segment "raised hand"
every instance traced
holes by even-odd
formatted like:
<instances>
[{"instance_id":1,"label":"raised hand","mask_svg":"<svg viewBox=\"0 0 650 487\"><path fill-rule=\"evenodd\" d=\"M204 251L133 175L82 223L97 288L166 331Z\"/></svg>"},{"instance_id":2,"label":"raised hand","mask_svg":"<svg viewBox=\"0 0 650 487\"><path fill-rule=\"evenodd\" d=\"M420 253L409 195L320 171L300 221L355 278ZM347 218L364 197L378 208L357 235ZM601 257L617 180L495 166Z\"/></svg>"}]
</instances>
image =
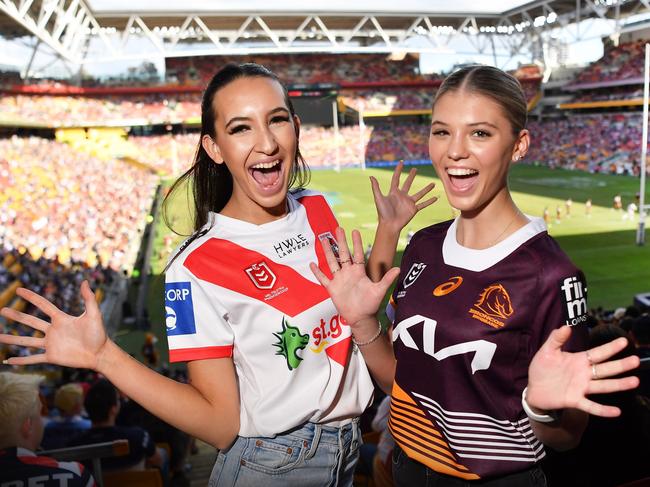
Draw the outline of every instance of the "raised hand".
<instances>
[{"instance_id":1,"label":"raised hand","mask_svg":"<svg viewBox=\"0 0 650 487\"><path fill-rule=\"evenodd\" d=\"M399 273L399 268L391 268L378 283L371 281L366 274L364 263L363 245L360 234L357 230L352 231L353 247L353 254L351 255L343 228L337 228L335 233L339 248L339 259L336 258L331 249L330 245L323 245L324 253L333 276L331 280L322 273L316 264L312 263L310 267L315 276L328 292L339 313L352 328L357 323L368 318L374 318L383 299L389 287Z\"/></svg>"},{"instance_id":2,"label":"raised hand","mask_svg":"<svg viewBox=\"0 0 650 487\"><path fill-rule=\"evenodd\" d=\"M591 349L585 352L565 352L560 349L571 335L571 327L562 326L551 333L546 341L533 358L529 367L527 398L528 404L535 409L546 410L554 410L566 408L575 408L596 416L613 417L620 415L620 408L599 404L587 398L589 394L609 393L631 389L638 386L638 377L611 378L631 370L639 366L639 358L634 355L618 360L607 360L625 348L628 341L624 338L619 338L608 343Z\"/></svg>"},{"instance_id":3,"label":"raised hand","mask_svg":"<svg viewBox=\"0 0 650 487\"><path fill-rule=\"evenodd\" d=\"M386 195L382 193L377 178L370 176L372 190L380 224L387 225L390 229L399 233L410 221L415 215L419 211L435 202L438 198L432 197L424 201L418 202L435 187L435 183L430 183L420 190L412 195L408 195L417 172L414 167L410 170L401 188L399 186L400 178L403 167L403 163L399 162L394 171L389 189Z\"/></svg>"},{"instance_id":4,"label":"raised hand","mask_svg":"<svg viewBox=\"0 0 650 487\"><path fill-rule=\"evenodd\" d=\"M0 313L4 317L26 325L45 334L42 338L17 336L0 334L0 343L43 349L42 353L21 357L10 358L4 363L16 365L47 363L78 368L97 369L98 361L103 348L108 340L103 324L101 314L94 295L87 281L81 284L81 294L85 304L85 312L77 317L66 314L45 298L25 288L20 288L16 291L17 295L34 305L50 318L50 323L40 318L8 308L3 308Z\"/></svg>"}]
</instances>

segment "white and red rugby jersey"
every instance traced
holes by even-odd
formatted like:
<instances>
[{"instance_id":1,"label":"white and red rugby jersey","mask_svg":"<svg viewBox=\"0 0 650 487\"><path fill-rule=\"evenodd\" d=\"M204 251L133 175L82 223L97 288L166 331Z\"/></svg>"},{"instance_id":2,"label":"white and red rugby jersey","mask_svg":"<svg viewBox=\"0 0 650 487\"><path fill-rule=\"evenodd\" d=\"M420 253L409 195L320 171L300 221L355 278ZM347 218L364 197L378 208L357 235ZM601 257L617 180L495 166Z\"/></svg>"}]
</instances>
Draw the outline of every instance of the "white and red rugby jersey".
<instances>
[{"instance_id":1,"label":"white and red rugby jersey","mask_svg":"<svg viewBox=\"0 0 650 487\"><path fill-rule=\"evenodd\" d=\"M338 224L324 197L317 193L304 190L288 195L289 213L283 218L260 226L213 213L203 235L191 242L172 263L166 274L165 300L167 333L171 362L188 361L232 356L238 377L241 406L240 436L273 436L308 422L324 423L339 422L360 415L372 400L373 384L361 354L352 345L350 328L341 320L326 290L317 281L309 268L309 262L316 262L326 275L330 276L320 239L335 246L334 232Z\"/></svg>"}]
</instances>

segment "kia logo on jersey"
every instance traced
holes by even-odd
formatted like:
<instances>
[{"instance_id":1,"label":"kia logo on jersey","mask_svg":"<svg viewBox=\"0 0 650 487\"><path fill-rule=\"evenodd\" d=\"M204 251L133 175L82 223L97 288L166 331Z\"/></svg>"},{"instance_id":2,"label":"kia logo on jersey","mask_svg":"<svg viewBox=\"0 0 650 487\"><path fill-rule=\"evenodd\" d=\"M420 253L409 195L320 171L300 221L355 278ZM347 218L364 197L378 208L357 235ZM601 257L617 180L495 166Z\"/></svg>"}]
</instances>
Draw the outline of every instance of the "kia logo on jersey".
<instances>
[{"instance_id":1,"label":"kia logo on jersey","mask_svg":"<svg viewBox=\"0 0 650 487\"><path fill-rule=\"evenodd\" d=\"M276 281L276 276L265 261L261 261L245 269L246 273L257 288L266 290L268 289L272 289Z\"/></svg>"},{"instance_id":2,"label":"kia logo on jersey","mask_svg":"<svg viewBox=\"0 0 650 487\"><path fill-rule=\"evenodd\" d=\"M170 282L165 284L165 316L167 335L184 335L196 333L196 329L191 288L191 282Z\"/></svg>"},{"instance_id":3,"label":"kia logo on jersey","mask_svg":"<svg viewBox=\"0 0 650 487\"><path fill-rule=\"evenodd\" d=\"M408 273L404 279L403 283L404 289L410 286L414 283L424 270L426 268L426 264L422 263L414 263L410 268Z\"/></svg>"}]
</instances>

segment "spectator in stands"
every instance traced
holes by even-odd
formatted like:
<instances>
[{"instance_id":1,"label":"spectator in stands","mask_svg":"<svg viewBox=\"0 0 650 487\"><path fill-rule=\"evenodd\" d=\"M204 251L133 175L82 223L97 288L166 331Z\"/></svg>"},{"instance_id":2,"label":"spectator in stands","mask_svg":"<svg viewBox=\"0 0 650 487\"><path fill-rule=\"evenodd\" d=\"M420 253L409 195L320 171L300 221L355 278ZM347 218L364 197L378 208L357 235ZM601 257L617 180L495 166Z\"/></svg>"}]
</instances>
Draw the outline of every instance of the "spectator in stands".
<instances>
[{"instance_id":1,"label":"spectator in stands","mask_svg":"<svg viewBox=\"0 0 650 487\"><path fill-rule=\"evenodd\" d=\"M84 401L83 392L81 385L74 383L69 383L63 385L57 389L54 399L54 405L59 415L51 419L45 426L45 430L42 445L43 449L52 449L65 447L69 441L91 427L91 421L81 416Z\"/></svg>"},{"instance_id":2,"label":"spectator in stands","mask_svg":"<svg viewBox=\"0 0 650 487\"><path fill-rule=\"evenodd\" d=\"M92 422L92 428L73 438L67 446L86 445L96 443L110 442L115 440L126 439L129 443L129 455L112 457L101 459L103 469L110 470L119 470L132 469L141 470L148 466L160 468L164 475L166 466L166 460L162 451L158 449L148 432L137 426L129 427L116 426L116 419L120 409L120 401L118 391L110 382L102 378L91 387L86 395L85 407Z\"/></svg>"},{"instance_id":3,"label":"spectator in stands","mask_svg":"<svg viewBox=\"0 0 650 487\"><path fill-rule=\"evenodd\" d=\"M36 456L35 452L40 445L44 430L39 393L39 387L42 377L33 375L0 372L0 485L10 487L29 486L58 487L95 487L95 482L91 475L81 464L74 462L59 462L53 458Z\"/></svg>"}]
</instances>

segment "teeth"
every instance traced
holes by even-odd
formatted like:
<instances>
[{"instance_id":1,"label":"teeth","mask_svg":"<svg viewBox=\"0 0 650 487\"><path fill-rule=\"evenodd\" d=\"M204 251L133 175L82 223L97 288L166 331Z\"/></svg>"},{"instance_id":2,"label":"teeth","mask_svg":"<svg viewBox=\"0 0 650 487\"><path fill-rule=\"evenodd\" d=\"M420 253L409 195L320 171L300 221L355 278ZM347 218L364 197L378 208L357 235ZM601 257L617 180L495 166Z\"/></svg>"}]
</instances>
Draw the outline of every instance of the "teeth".
<instances>
[{"instance_id":1,"label":"teeth","mask_svg":"<svg viewBox=\"0 0 650 487\"><path fill-rule=\"evenodd\" d=\"M252 166L250 167L253 169L268 169L272 168L281 162L279 161L281 160L276 160L271 162L265 163L259 163Z\"/></svg>"},{"instance_id":2,"label":"teeth","mask_svg":"<svg viewBox=\"0 0 650 487\"><path fill-rule=\"evenodd\" d=\"M476 174L478 173L478 171L473 169L467 168L449 168L448 167L447 172L450 176L466 176Z\"/></svg>"}]
</instances>

